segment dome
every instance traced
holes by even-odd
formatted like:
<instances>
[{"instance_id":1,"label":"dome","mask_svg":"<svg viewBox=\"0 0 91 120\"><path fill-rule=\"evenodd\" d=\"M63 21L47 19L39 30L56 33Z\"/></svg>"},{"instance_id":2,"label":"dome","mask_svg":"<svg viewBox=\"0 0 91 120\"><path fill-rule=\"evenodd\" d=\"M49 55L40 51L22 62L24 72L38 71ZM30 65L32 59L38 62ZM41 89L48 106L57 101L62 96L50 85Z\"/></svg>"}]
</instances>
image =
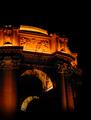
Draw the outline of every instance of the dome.
<instances>
[{"instance_id":1,"label":"dome","mask_svg":"<svg viewBox=\"0 0 91 120\"><path fill-rule=\"evenodd\" d=\"M44 29L32 26L24 25L20 25L20 30L33 32L41 33L47 35L48 35L48 34L47 30L44 30Z\"/></svg>"}]
</instances>

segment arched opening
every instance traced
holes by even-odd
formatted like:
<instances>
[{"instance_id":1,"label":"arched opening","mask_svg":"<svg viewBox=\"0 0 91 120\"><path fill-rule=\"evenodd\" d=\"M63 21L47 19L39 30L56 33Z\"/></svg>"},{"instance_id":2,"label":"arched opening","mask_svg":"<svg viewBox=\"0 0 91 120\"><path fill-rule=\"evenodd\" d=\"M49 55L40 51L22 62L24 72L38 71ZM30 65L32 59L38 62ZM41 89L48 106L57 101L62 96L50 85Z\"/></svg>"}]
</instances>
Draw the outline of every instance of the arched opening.
<instances>
[{"instance_id":1,"label":"arched opening","mask_svg":"<svg viewBox=\"0 0 91 120\"><path fill-rule=\"evenodd\" d=\"M22 111L26 112L29 104L30 103L35 99L39 99L39 97L35 96L30 96L26 98L23 102L21 106L21 111Z\"/></svg>"},{"instance_id":2,"label":"arched opening","mask_svg":"<svg viewBox=\"0 0 91 120\"><path fill-rule=\"evenodd\" d=\"M35 69L32 70L27 70L22 74L21 75L20 79L18 81L18 89L19 103L18 102L19 106L17 107L21 108L23 106L20 106L24 104L23 103L28 97L28 100L30 99L31 102L27 102L27 103L28 104L24 106L28 106L24 108L24 109L31 111L31 110L33 111L37 110L36 111L39 109L40 105L42 109L42 103L44 100L43 101L44 97L43 99L43 93L50 91L52 88L53 90L53 84L51 80L47 75L47 74L39 70ZM37 96L39 98L40 96L40 99L33 99L32 102L30 98L32 97L30 97L29 99L28 96Z\"/></svg>"},{"instance_id":3,"label":"arched opening","mask_svg":"<svg viewBox=\"0 0 91 120\"><path fill-rule=\"evenodd\" d=\"M20 76L25 76L26 75L30 76L31 75L35 76L39 79L41 80L43 89L44 91L48 91L52 89L53 89L53 84L50 78L46 73L42 71L37 69L32 69L34 70L27 70Z\"/></svg>"}]
</instances>

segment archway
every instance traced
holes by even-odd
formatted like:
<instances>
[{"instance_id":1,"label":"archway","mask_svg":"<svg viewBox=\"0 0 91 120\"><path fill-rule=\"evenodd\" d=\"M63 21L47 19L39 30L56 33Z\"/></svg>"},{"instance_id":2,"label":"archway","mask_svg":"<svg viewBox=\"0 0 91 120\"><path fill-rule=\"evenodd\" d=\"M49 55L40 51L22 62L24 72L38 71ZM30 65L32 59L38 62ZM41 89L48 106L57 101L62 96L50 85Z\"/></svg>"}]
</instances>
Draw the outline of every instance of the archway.
<instances>
[{"instance_id":1,"label":"archway","mask_svg":"<svg viewBox=\"0 0 91 120\"><path fill-rule=\"evenodd\" d=\"M48 75L44 72L40 70L36 69L32 69L30 70L31 69L27 70L21 74L21 77L24 78L24 81L28 81L26 80L30 81L34 81L32 80L36 81L33 83L38 84L36 83L38 78L39 82L40 81L42 86L41 87L42 89L40 90L44 90L42 91L47 92L53 89L53 83ZM21 101L20 103L21 107L20 105L21 108L21 112L22 111L26 112L28 105L32 103L30 102L34 102L32 101L40 98L38 97L41 95L37 94L31 94L31 86L30 88L29 86L29 91L27 92L30 92L30 95L29 93L25 96L26 98L27 99L23 98L19 101ZM26 77L28 76L30 76L27 80ZM30 78L33 76L35 78ZM30 83L29 81L28 85ZM25 83L24 85L26 85ZM25 89L26 91L26 88ZM27 97L28 96L30 97Z\"/></svg>"},{"instance_id":2,"label":"archway","mask_svg":"<svg viewBox=\"0 0 91 120\"><path fill-rule=\"evenodd\" d=\"M39 97L35 96L30 96L26 98L22 103L21 107L21 111L27 112L26 111L29 103L35 99L39 99Z\"/></svg>"},{"instance_id":3,"label":"archway","mask_svg":"<svg viewBox=\"0 0 91 120\"><path fill-rule=\"evenodd\" d=\"M52 88L53 90L53 84L49 76L44 72L40 70L36 69L31 69L33 70L26 70L21 76L29 75L33 75L37 77L37 78L41 80L42 84L42 87L45 92L47 92L51 90Z\"/></svg>"}]
</instances>

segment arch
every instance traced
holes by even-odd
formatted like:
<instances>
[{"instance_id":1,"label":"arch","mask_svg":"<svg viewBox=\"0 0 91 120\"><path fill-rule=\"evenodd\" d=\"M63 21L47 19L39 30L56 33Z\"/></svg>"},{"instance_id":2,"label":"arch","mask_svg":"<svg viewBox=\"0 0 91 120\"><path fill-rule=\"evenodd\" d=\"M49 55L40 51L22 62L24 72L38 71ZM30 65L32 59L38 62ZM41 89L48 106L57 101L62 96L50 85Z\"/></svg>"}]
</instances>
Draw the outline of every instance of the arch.
<instances>
[{"instance_id":1,"label":"arch","mask_svg":"<svg viewBox=\"0 0 91 120\"><path fill-rule=\"evenodd\" d=\"M27 112L26 111L26 110L28 106L29 103L34 99L39 99L39 97L35 96L30 96L26 98L22 103L21 107L21 111Z\"/></svg>"},{"instance_id":2,"label":"arch","mask_svg":"<svg viewBox=\"0 0 91 120\"><path fill-rule=\"evenodd\" d=\"M52 89L53 89L53 84L50 78L46 73L42 71L37 69L32 69L34 70L26 70L21 76L29 75L33 75L37 77L41 80L42 84L43 90L47 92L48 91Z\"/></svg>"}]
</instances>

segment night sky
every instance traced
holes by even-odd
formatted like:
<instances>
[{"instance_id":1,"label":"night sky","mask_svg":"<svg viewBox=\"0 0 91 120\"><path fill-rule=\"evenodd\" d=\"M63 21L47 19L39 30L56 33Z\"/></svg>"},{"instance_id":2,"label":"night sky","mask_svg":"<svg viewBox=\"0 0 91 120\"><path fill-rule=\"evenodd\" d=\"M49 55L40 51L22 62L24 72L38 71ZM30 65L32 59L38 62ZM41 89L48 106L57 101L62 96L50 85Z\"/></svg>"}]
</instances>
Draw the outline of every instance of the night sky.
<instances>
[{"instance_id":1,"label":"night sky","mask_svg":"<svg viewBox=\"0 0 91 120\"><path fill-rule=\"evenodd\" d=\"M51 33L58 33L62 36L63 35L67 36L69 39L69 46L72 52L78 52L78 62L80 67L82 68L83 72L81 79L82 81L82 87L81 92L82 98L81 96L82 111L86 111L85 112L89 111L89 106L91 106L91 88L90 73L91 69L90 56L90 51L91 46L90 41L90 34L91 34L89 29L90 27L89 7L87 5L87 9L84 9L84 4L86 8L86 4L76 3L60 3L60 4L56 2L57 3L53 3L49 4L49 2L45 3L47 4L43 3L39 5L35 4L30 4L26 6L25 2L23 5L21 4L18 5L16 2L15 6L10 5L6 7L5 11L1 10L4 12L0 12L0 23L1 25L6 24L12 24L16 25L23 24L31 25L43 28L48 30L50 34ZM25 4L26 7L24 7L24 4ZM72 4L74 5L71 5Z\"/></svg>"}]
</instances>

